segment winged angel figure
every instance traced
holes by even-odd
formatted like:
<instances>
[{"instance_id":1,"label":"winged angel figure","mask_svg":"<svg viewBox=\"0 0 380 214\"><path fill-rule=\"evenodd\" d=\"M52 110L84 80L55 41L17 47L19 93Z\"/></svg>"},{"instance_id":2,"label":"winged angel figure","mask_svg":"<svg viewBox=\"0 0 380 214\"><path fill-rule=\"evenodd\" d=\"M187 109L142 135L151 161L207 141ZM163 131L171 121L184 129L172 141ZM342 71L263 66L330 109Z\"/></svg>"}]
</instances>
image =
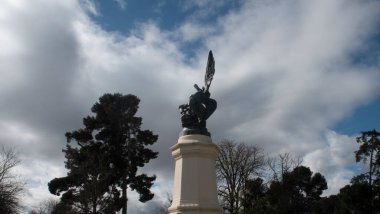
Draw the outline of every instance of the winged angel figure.
<instances>
[{"instance_id":1,"label":"winged angel figure","mask_svg":"<svg viewBox=\"0 0 380 214\"><path fill-rule=\"evenodd\" d=\"M181 119L182 125L184 129L183 133L197 133L200 131L204 134L211 135L207 132L206 125L206 120L210 117L217 107L217 103L214 99L210 98L210 94L209 90L215 71L215 63L212 51L209 52L207 67L205 75L205 87L199 88L198 84L194 84L194 87L197 91L189 97L189 104L184 104L179 106L181 113Z\"/></svg>"}]
</instances>

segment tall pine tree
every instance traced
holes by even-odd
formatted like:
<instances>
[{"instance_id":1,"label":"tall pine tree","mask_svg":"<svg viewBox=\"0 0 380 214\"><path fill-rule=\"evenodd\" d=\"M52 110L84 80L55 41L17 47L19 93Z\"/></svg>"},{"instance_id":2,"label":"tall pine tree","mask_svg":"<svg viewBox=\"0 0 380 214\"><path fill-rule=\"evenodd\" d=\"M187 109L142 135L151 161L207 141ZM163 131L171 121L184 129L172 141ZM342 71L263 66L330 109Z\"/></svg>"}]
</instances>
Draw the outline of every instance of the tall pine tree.
<instances>
[{"instance_id":1,"label":"tall pine tree","mask_svg":"<svg viewBox=\"0 0 380 214\"><path fill-rule=\"evenodd\" d=\"M369 169L367 173L361 175L362 178L368 182L371 187L374 183L379 185L380 181L380 133L375 130L371 131L364 131L361 136L356 138L357 142L359 145L359 149L355 152L356 162L363 162L368 164Z\"/></svg>"},{"instance_id":2,"label":"tall pine tree","mask_svg":"<svg viewBox=\"0 0 380 214\"><path fill-rule=\"evenodd\" d=\"M129 187L139 193L140 197L140 201L145 202L153 198L153 194L150 189L156 177L143 174L137 174L138 167L142 167L152 159L156 158L158 153L146 147L157 141L158 136L153 134L151 130L141 130L142 118L134 116L137 112L140 100L135 95L124 95L118 93L114 94L106 94L99 98L99 102L95 103L91 110L96 116L88 116L82 120L85 128L66 133L68 143L67 147L64 151L67 159L66 163L66 167L69 171L66 177L56 178L49 182L49 189L52 194L58 195L62 192L64 192L61 200L67 204L77 204L77 207L85 213L111 213L122 209L123 214L127 214L127 188ZM73 141L77 142L77 146L71 146L69 143Z\"/></svg>"}]
</instances>

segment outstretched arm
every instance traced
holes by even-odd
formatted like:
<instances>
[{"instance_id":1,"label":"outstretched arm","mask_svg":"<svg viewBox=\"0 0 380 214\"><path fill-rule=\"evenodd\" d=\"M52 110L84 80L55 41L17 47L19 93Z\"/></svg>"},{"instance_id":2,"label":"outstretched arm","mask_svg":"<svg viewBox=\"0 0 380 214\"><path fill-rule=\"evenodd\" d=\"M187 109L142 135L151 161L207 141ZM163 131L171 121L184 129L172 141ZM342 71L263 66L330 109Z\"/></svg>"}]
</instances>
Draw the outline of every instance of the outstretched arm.
<instances>
[{"instance_id":1,"label":"outstretched arm","mask_svg":"<svg viewBox=\"0 0 380 214\"><path fill-rule=\"evenodd\" d=\"M202 88L201 90L197 84L194 84L194 88L199 92L200 91L202 91Z\"/></svg>"}]
</instances>

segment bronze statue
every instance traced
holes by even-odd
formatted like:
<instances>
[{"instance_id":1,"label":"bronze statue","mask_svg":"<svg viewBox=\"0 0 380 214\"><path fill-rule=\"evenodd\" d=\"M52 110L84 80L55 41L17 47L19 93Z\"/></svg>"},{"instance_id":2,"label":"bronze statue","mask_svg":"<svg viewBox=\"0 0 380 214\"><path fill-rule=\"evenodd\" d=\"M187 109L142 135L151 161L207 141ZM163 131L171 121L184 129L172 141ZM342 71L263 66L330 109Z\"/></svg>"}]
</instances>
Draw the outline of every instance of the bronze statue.
<instances>
[{"instance_id":1,"label":"bronze statue","mask_svg":"<svg viewBox=\"0 0 380 214\"><path fill-rule=\"evenodd\" d=\"M194 83L194 86L197 92L191 95L189 99L189 103L181 105L179 107L181 114L181 119L183 128L182 135L195 134L201 134L210 136L210 134L207 130L206 125L206 121L216 109L217 103L214 99L210 98L209 88L211 84L215 70L215 62L213 56L212 51L209 52L208 60L205 77L205 86L200 89L198 85Z\"/></svg>"}]
</instances>

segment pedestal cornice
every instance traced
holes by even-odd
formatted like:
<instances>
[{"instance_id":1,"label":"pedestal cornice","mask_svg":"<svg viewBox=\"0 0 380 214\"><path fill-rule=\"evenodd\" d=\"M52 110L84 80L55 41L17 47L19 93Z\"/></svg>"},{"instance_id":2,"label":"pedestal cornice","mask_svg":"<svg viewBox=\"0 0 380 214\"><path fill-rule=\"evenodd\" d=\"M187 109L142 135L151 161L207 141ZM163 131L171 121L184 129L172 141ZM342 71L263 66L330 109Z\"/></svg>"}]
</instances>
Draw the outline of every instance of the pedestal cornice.
<instances>
[{"instance_id":1,"label":"pedestal cornice","mask_svg":"<svg viewBox=\"0 0 380 214\"><path fill-rule=\"evenodd\" d=\"M213 143L212 142L210 137L209 136L201 135L186 135L180 137L177 144L176 144L169 149L171 149L173 158L176 160L185 156L188 157L194 156L199 157L208 157L214 159L216 158L218 151L218 147Z\"/></svg>"}]
</instances>

